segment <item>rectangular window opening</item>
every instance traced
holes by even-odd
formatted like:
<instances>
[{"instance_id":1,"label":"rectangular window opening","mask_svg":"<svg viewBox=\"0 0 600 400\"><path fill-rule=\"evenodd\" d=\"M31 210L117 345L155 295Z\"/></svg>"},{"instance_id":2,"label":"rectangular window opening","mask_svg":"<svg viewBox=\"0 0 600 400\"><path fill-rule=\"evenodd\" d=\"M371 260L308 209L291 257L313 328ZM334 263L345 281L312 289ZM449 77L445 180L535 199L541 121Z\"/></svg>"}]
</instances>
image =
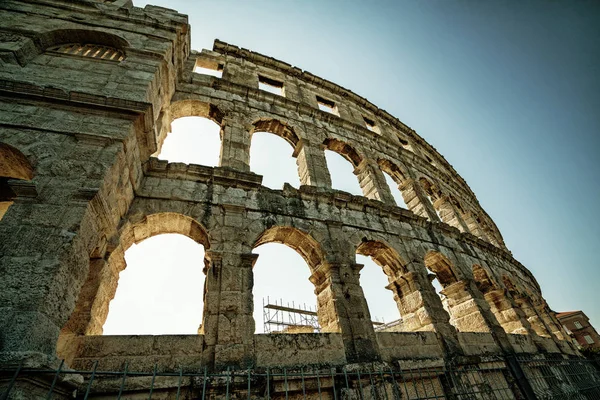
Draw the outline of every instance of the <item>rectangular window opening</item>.
<instances>
[{"instance_id":1,"label":"rectangular window opening","mask_svg":"<svg viewBox=\"0 0 600 400\"><path fill-rule=\"evenodd\" d=\"M320 96L316 96L317 103L320 110L323 111L339 116L339 113L336 106L335 102L321 97Z\"/></svg>"},{"instance_id":2,"label":"rectangular window opening","mask_svg":"<svg viewBox=\"0 0 600 400\"><path fill-rule=\"evenodd\" d=\"M283 82L278 81L264 76L259 75L259 89L281 96L285 96L284 91L284 86Z\"/></svg>"},{"instance_id":3,"label":"rectangular window opening","mask_svg":"<svg viewBox=\"0 0 600 400\"><path fill-rule=\"evenodd\" d=\"M576 321L575 320L574 325L576 329L581 329L583 328L582 324L578 321Z\"/></svg>"},{"instance_id":4,"label":"rectangular window opening","mask_svg":"<svg viewBox=\"0 0 600 400\"><path fill-rule=\"evenodd\" d=\"M193 72L206 75L214 76L218 78L222 78L223 70L223 64L197 59Z\"/></svg>"},{"instance_id":5,"label":"rectangular window opening","mask_svg":"<svg viewBox=\"0 0 600 400\"><path fill-rule=\"evenodd\" d=\"M593 338L589 335L585 335L584 337L585 341L589 344L593 344L594 342Z\"/></svg>"},{"instance_id":6,"label":"rectangular window opening","mask_svg":"<svg viewBox=\"0 0 600 400\"><path fill-rule=\"evenodd\" d=\"M368 130L379 134L380 132L379 128L376 124L375 121L363 116L363 119Z\"/></svg>"}]
</instances>

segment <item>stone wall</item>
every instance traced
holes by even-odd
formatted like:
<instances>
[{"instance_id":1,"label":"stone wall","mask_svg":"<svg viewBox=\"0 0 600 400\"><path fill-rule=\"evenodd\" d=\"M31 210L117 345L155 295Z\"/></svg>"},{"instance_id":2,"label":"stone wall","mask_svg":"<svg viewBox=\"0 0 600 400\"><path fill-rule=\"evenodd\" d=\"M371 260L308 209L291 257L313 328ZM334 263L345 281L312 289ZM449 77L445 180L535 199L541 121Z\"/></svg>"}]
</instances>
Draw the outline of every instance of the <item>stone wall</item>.
<instances>
[{"instance_id":1,"label":"stone wall","mask_svg":"<svg viewBox=\"0 0 600 400\"><path fill-rule=\"evenodd\" d=\"M576 355L530 272L511 256L496 226L463 179L439 153L408 126L355 93L278 60L216 40L212 50L190 51L190 29L185 15L158 7L134 8L128 1L8 1L3 2L0 23L0 215L0 270L4 284L0 296L0 365L56 365L61 357L70 366L89 367L96 359L108 368L119 368L126 359L141 368L158 363L163 368L207 366L212 369L323 364L411 361L429 358L444 362L474 355L529 353ZM125 263L124 252L133 244L160 233L182 233L206 247L203 328L198 336L104 337L101 331ZM268 242L283 243L301 254L311 271L322 334L255 335L252 304L254 248ZM154 158L169 133L172 120L189 115L209 118L220 126L221 146L219 167L170 163ZM279 136L291 144L302 186L273 190L262 186L262 177L250 171L249 158L252 134L263 130ZM403 332L375 332L360 283L361 265L356 263L356 253L371 256L386 274L398 308ZM364 196L333 190L323 151L336 151L352 164ZM397 207L382 174L389 173L399 187L408 209ZM272 94L257 87L265 79L283 86L283 95ZM430 282L433 275L442 283L448 314ZM222 70L222 78L195 73L196 66ZM318 102L329 104L333 113L319 110Z\"/></svg>"}]
</instances>

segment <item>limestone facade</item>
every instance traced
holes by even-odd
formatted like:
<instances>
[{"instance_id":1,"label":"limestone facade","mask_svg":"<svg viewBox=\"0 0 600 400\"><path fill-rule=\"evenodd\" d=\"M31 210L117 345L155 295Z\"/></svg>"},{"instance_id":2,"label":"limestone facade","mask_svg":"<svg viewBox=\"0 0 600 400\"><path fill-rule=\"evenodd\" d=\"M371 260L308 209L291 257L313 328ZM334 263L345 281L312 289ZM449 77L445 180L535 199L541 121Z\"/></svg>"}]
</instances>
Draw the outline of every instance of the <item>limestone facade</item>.
<instances>
[{"instance_id":1,"label":"limestone facade","mask_svg":"<svg viewBox=\"0 0 600 400\"><path fill-rule=\"evenodd\" d=\"M126 358L141 368L208 365L211 369L311 364L411 361L428 358L447 360L478 355L536 353L576 354L544 299L533 275L507 250L501 234L472 191L444 157L407 125L353 92L278 60L216 40L212 50L191 51L188 18L172 10L151 6L136 8L126 1L6 0L0 6L0 217L0 364L13 365L25 360L32 365L53 365L62 358L72 367L89 367L91 360L98 360L104 369L119 369ZM201 332L195 337L102 337L102 328L122 270L126 267L124 252L133 244L161 233L182 233L206 248L204 302ZM254 247L269 242L283 243L300 253L310 268L322 334L254 335L253 296ZM155 158L177 117L202 116L220 124L221 149L219 167L170 163ZM261 185L262 177L250 171L249 158L252 133L266 131L282 137L292 146L302 186L272 190ZM356 263L356 253L371 256L384 272L402 317L402 332L375 332L359 280L362 266ZM364 196L333 190L323 151L338 152L352 164ZM392 175L409 209L397 207L382 173ZM282 84L284 96L259 90L259 79ZM446 312L430 281L433 273L441 283L450 310ZM223 71L220 78L193 72L197 65ZM318 100L331 103L337 115L319 109Z\"/></svg>"}]
</instances>

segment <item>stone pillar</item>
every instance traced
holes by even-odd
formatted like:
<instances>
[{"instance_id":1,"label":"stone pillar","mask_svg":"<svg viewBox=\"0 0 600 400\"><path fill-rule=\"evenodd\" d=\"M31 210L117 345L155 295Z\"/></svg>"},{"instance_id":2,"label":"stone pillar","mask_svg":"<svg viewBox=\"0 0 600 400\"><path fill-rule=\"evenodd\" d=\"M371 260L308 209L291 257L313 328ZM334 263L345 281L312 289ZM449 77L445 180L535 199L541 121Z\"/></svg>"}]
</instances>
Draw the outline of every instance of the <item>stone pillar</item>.
<instances>
[{"instance_id":1,"label":"stone pillar","mask_svg":"<svg viewBox=\"0 0 600 400\"><path fill-rule=\"evenodd\" d=\"M89 256L81 235L73 232L73 225L78 227L86 212L87 204L69 202L70 192L57 181L54 188L56 196L65 196L62 202L50 203L34 198L26 199L17 197L0 223L0 266L2 286L0 293L0 358L7 364L25 362L32 366L48 366L55 362L55 351L59 333L71 314L79 289L87 274L89 266ZM87 233L94 234L91 228Z\"/></svg>"},{"instance_id":2,"label":"stone pillar","mask_svg":"<svg viewBox=\"0 0 600 400\"><path fill-rule=\"evenodd\" d=\"M563 341L568 340L560 322L556 318L554 314L550 309L548 305L545 301L537 303L534 306L538 314L549 330L558 340Z\"/></svg>"},{"instance_id":3,"label":"stone pillar","mask_svg":"<svg viewBox=\"0 0 600 400\"><path fill-rule=\"evenodd\" d=\"M363 159L359 165L355 168L354 173L358 178L360 187L361 187L364 196L371 199L378 200L390 205L396 205L395 201L388 186L382 171L377 164L374 163L367 159Z\"/></svg>"},{"instance_id":4,"label":"stone pillar","mask_svg":"<svg viewBox=\"0 0 600 400\"><path fill-rule=\"evenodd\" d=\"M296 159L301 185L307 185L331 189L331 178L327 166L323 145L312 143L305 139L301 139L298 143L294 151L293 155Z\"/></svg>"},{"instance_id":5,"label":"stone pillar","mask_svg":"<svg viewBox=\"0 0 600 400\"><path fill-rule=\"evenodd\" d=\"M444 222L449 225L457 228L462 232L470 232L466 224L455 207L450 200L448 196L445 195L435 200L433 205L435 209L439 210L440 219Z\"/></svg>"},{"instance_id":6,"label":"stone pillar","mask_svg":"<svg viewBox=\"0 0 600 400\"><path fill-rule=\"evenodd\" d=\"M458 341L457 333L453 326L449 323L450 317L443 307L442 303L434 288L431 284L426 273L419 273L411 271L403 274L387 287L394 292L394 297L397 303L403 322L403 330L408 332L421 331L434 331L439 334L445 351L450 354L462 354L462 350ZM424 272L426 266L422 265Z\"/></svg>"},{"instance_id":7,"label":"stone pillar","mask_svg":"<svg viewBox=\"0 0 600 400\"><path fill-rule=\"evenodd\" d=\"M473 294L472 289L467 281L462 280L446 286L441 292L447 299L451 317L457 329L462 332L491 332L491 327L489 322L483 315L483 310L490 308L482 297L477 299Z\"/></svg>"},{"instance_id":8,"label":"stone pillar","mask_svg":"<svg viewBox=\"0 0 600 400\"><path fill-rule=\"evenodd\" d=\"M228 114L223 119L220 133L221 141L221 145L219 167L227 167L244 172L250 171L250 137L249 130L244 126L244 117L234 114Z\"/></svg>"},{"instance_id":9,"label":"stone pillar","mask_svg":"<svg viewBox=\"0 0 600 400\"><path fill-rule=\"evenodd\" d=\"M523 311L514 304L507 296L505 291L501 289L494 289L496 290L491 290L484 294L484 296L496 318L506 333L513 334L530 334L534 332Z\"/></svg>"},{"instance_id":10,"label":"stone pillar","mask_svg":"<svg viewBox=\"0 0 600 400\"><path fill-rule=\"evenodd\" d=\"M487 236L477 220L473 213L469 211L462 213L462 217L467 227L469 232L475 236L485 241L489 241Z\"/></svg>"},{"instance_id":11,"label":"stone pillar","mask_svg":"<svg viewBox=\"0 0 600 400\"><path fill-rule=\"evenodd\" d=\"M205 272L206 276L202 331L208 351L208 360L217 370L229 366L246 367L252 363L253 339L255 328L253 316L253 297L252 292L253 282L252 269L258 255L250 253L242 253L230 251L219 251L207 250L205 254L206 260Z\"/></svg>"},{"instance_id":12,"label":"stone pillar","mask_svg":"<svg viewBox=\"0 0 600 400\"><path fill-rule=\"evenodd\" d=\"M547 328L544 323L540 318L535 309L529 300L525 297L517 293L513 293L513 296L517 305L524 313L526 317L532 328L538 336L546 337L550 337L552 336L550 332Z\"/></svg>"},{"instance_id":13,"label":"stone pillar","mask_svg":"<svg viewBox=\"0 0 600 400\"><path fill-rule=\"evenodd\" d=\"M317 297L319 323L323 332L341 332L346 350L346 356L349 362L376 361L380 359L376 338L366 300L359 282L359 272L363 265L348 263L338 264L322 263L313 273L310 278L311 282L315 285L315 293Z\"/></svg>"},{"instance_id":14,"label":"stone pillar","mask_svg":"<svg viewBox=\"0 0 600 400\"><path fill-rule=\"evenodd\" d=\"M409 210L418 215L426 218L434 222L439 222L440 220L432 205L420 184L412 179L406 179L400 187L404 200Z\"/></svg>"}]
</instances>

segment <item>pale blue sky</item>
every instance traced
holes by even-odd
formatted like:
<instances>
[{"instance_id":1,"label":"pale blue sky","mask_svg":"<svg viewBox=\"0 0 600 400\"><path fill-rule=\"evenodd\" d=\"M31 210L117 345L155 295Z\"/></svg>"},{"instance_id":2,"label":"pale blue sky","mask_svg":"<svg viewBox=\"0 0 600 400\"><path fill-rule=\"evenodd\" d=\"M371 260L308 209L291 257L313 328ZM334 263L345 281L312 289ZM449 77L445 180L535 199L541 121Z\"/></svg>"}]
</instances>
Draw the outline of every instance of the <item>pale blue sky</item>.
<instances>
[{"instance_id":1,"label":"pale blue sky","mask_svg":"<svg viewBox=\"0 0 600 400\"><path fill-rule=\"evenodd\" d=\"M193 49L211 48L215 38L280 59L352 90L399 118L414 129L440 152L466 180L501 231L513 255L535 274L551 307L558 311L582 309L596 326L600 327L599 295L600 267L595 253L600 237L597 211L600 200L599 168L600 86L600 3L593 1L531 2L501 1L492 2L460 1L199 1L153 0L149 3L176 9L190 16ZM137 6L144 6L146 2L134 1Z\"/></svg>"}]
</instances>

